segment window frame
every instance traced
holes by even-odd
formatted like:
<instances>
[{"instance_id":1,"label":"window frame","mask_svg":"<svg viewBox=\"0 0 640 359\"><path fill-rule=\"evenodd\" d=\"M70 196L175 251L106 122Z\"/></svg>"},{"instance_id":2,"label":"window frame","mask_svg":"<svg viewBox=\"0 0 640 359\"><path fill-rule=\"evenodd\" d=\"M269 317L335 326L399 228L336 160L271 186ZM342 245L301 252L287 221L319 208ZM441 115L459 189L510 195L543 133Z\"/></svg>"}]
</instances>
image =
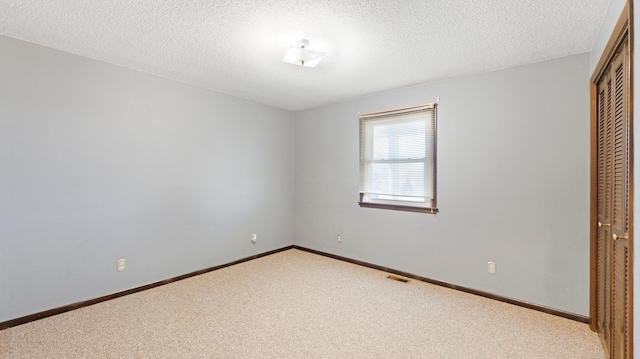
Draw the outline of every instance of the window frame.
<instances>
[{"instance_id":1,"label":"window frame","mask_svg":"<svg viewBox=\"0 0 640 359\"><path fill-rule=\"evenodd\" d=\"M361 114L359 116L360 136L360 191L358 203L360 207L417 212L431 214L437 214L439 211L437 207L437 103L430 103L421 105L381 111ZM365 148L365 137L373 135L370 133L365 133L365 121L379 121L385 118L395 118L400 121L403 115L413 115L417 113L424 113L428 116L426 126L432 129L431 135L428 135L428 131L425 131L425 139L426 144L424 160L412 159L376 160L368 159L364 152L369 152L373 150L372 148ZM370 164L374 162L389 163L401 163L420 162L424 163L425 169L424 188L426 189L431 186L432 194L431 198L422 202L416 202L396 200L392 199L388 200L366 199L366 193L363 188L365 172L369 170L364 168L366 160ZM428 171L426 166L431 165L432 181L431 185L427 176ZM430 153L433 158L427 158Z\"/></svg>"}]
</instances>

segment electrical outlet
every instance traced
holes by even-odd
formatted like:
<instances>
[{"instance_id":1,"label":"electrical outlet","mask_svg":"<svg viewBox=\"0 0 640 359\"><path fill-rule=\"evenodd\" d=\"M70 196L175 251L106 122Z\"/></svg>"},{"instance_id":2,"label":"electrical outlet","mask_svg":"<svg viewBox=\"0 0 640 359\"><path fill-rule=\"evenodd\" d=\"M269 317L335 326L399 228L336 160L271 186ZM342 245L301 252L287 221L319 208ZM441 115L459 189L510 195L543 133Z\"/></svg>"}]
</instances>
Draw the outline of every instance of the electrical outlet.
<instances>
[{"instance_id":1,"label":"electrical outlet","mask_svg":"<svg viewBox=\"0 0 640 359\"><path fill-rule=\"evenodd\" d=\"M126 260L124 259L119 259L117 262L117 270L118 272L122 272L126 270Z\"/></svg>"},{"instance_id":2,"label":"electrical outlet","mask_svg":"<svg viewBox=\"0 0 640 359\"><path fill-rule=\"evenodd\" d=\"M496 274L496 263L494 262L488 262L488 273L491 274Z\"/></svg>"},{"instance_id":3,"label":"electrical outlet","mask_svg":"<svg viewBox=\"0 0 640 359\"><path fill-rule=\"evenodd\" d=\"M252 235L251 233L251 241L254 245L256 243L257 239L257 234L253 233Z\"/></svg>"},{"instance_id":4,"label":"electrical outlet","mask_svg":"<svg viewBox=\"0 0 640 359\"><path fill-rule=\"evenodd\" d=\"M341 234L340 236L338 233L337 238L338 243L341 243L342 241L342 239Z\"/></svg>"}]
</instances>

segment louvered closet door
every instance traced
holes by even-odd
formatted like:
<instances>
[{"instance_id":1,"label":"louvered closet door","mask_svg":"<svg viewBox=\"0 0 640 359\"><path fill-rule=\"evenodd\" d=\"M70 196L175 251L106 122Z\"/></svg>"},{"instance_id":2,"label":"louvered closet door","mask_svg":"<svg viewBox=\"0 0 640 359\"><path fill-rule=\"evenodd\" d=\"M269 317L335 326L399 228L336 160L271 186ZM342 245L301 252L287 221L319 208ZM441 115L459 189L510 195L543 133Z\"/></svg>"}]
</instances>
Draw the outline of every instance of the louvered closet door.
<instances>
[{"instance_id":1,"label":"louvered closet door","mask_svg":"<svg viewBox=\"0 0 640 359\"><path fill-rule=\"evenodd\" d=\"M611 265L611 245L610 241L611 235L611 190L612 186L611 173L611 143L612 131L611 100L611 89L612 83L610 75L605 75L598 87L598 159L598 195L597 199L598 219L598 236L597 305L597 331L607 352L609 351L611 314L610 305L611 293L610 289Z\"/></svg>"},{"instance_id":2,"label":"louvered closet door","mask_svg":"<svg viewBox=\"0 0 640 359\"><path fill-rule=\"evenodd\" d=\"M615 58L612 64L612 105L613 109L612 170L613 187L612 192L612 232L611 236L613 249L612 261L611 338L611 358L628 358L630 342L628 327L629 323L629 242L628 238L629 228L629 177L628 173L629 165L629 151L628 84L628 61L627 46L625 45Z\"/></svg>"},{"instance_id":3,"label":"louvered closet door","mask_svg":"<svg viewBox=\"0 0 640 359\"><path fill-rule=\"evenodd\" d=\"M614 58L598 85L597 128L598 134L597 164L598 168L597 199L598 224L597 247L597 329L609 358L630 358L629 315L629 169L629 112L628 101L629 89L627 41Z\"/></svg>"}]
</instances>

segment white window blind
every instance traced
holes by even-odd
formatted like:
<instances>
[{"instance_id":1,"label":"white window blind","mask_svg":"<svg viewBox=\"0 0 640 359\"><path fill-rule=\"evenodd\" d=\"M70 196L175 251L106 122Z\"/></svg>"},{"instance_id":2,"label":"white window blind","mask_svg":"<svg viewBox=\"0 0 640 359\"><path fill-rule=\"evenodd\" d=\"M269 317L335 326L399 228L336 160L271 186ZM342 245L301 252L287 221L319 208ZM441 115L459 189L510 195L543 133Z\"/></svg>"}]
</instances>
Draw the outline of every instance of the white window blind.
<instances>
[{"instance_id":1,"label":"white window blind","mask_svg":"<svg viewBox=\"0 0 640 359\"><path fill-rule=\"evenodd\" d=\"M360 206L408 210L433 213L437 212L436 201L436 104L429 104L407 108L360 115Z\"/></svg>"}]
</instances>

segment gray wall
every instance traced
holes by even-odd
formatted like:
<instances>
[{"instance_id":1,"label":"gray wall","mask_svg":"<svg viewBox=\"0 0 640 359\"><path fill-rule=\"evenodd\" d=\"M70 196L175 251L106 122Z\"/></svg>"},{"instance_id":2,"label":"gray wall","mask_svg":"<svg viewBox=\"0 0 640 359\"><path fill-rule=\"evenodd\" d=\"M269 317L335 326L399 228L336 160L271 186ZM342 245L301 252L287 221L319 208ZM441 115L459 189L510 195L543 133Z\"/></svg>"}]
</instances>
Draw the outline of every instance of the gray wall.
<instances>
[{"instance_id":1,"label":"gray wall","mask_svg":"<svg viewBox=\"0 0 640 359\"><path fill-rule=\"evenodd\" d=\"M124 290L289 245L293 242L293 113L9 38L0 37L0 322L64 305ZM123 273L115 272L118 258L127 258L129 268ZM258 234L257 245L249 244L252 231Z\"/></svg>"},{"instance_id":2,"label":"gray wall","mask_svg":"<svg viewBox=\"0 0 640 359\"><path fill-rule=\"evenodd\" d=\"M589 77L592 75L603 53L608 41L623 10L627 0L610 0L606 14L604 14L601 26L596 38L590 54L590 66Z\"/></svg>"},{"instance_id":3,"label":"gray wall","mask_svg":"<svg viewBox=\"0 0 640 359\"><path fill-rule=\"evenodd\" d=\"M412 87L295 113L295 244L420 275L426 277L582 315L589 315L589 96L588 91L589 53L474 76ZM438 109L438 206L441 212L437 216L358 207L358 112L368 112L432 102L441 98ZM487 273L487 261L497 261L498 274ZM336 241L336 234L342 234L342 245Z\"/></svg>"},{"instance_id":4,"label":"gray wall","mask_svg":"<svg viewBox=\"0 0 640 359\"><path fill-rule=\"evenodd\" d=\"M588 170L589 140L588 99L589 53L480 75L403 89L296 113L285 111L9 38L0 36L0 263L0 322L134 287L292 244L304 246L582 315L588 315L589 250L588 235ZM440 97L439 114L438 175L440 215L433 215L358 208L358 113L431 102ZM115 264L118 258L127 258L128 270L117 274ZM497 261L498 275L486 274L486 261ZM252 231L259 234L257 245L248 243ZM338 245L335 235L342 234L344 243Z\"/></svg>"}]
</instances>

